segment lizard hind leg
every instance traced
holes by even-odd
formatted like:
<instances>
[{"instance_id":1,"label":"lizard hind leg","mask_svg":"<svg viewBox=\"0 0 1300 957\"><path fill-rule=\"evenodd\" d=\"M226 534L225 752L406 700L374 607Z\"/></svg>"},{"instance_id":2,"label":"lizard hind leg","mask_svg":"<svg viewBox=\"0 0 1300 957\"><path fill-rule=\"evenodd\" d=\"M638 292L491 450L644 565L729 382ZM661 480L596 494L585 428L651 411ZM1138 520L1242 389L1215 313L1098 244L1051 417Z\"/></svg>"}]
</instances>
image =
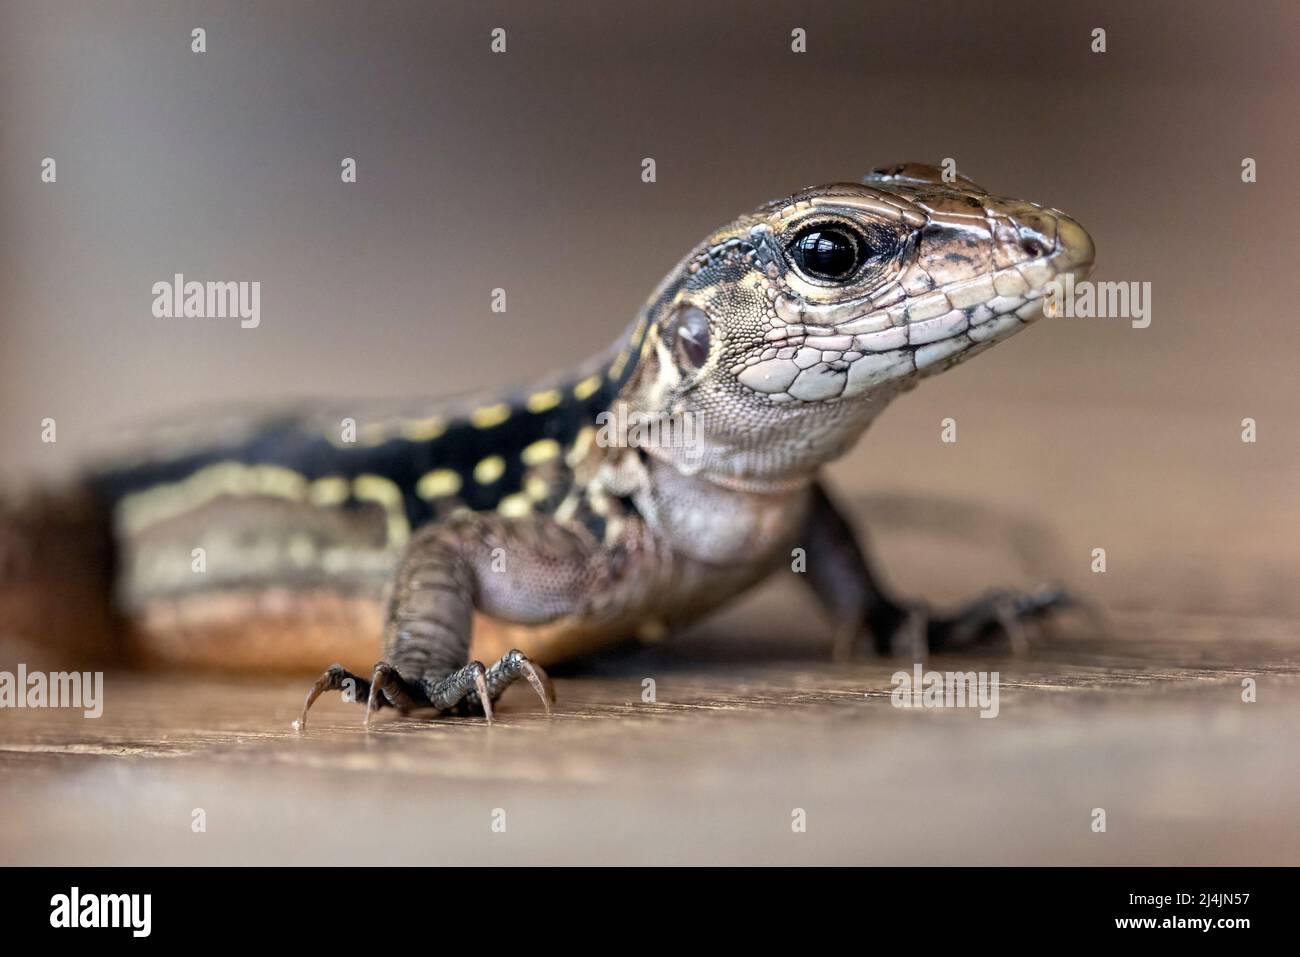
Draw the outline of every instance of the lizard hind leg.
<instances>
[{"instance_id":1,"label":"lizard hind leg","mask_svg":"<svg viewBox=\"0 0 1300 957\"><path fill-rule=\"evenodd\" d=\"M868 641L878 654L910 657L919 662L932 652L969 650L1005 638L1014 652L1026 650L1032 625L1049 621L1062 610L1077 609L1098 620L1090 604L1055 585L1031 593L998 588L963 605L949 615L935 614L926 603L895 598L879 582L851 527L819 484L814 486L812 513L806 532L810 557L808 581L839 623L835 649L836 657L851 660Z\"/></svg>"},{"instance_id":2,"label":"lizard hind leg","mask_svg":"<svg viewBox=\"0 0 1300 957\"><path fill-rule=\"evenodd\" d=\"M994 589L966 603L950 614L936 614L923 602L884 600L878 602L867 612L866 621L876 652L886 655L911 655L914 660L923 660L928 653L971 649L1004 638L1015 653L1024 653L1029 647L1029 625L1049 621L1055 615L1068 609L1091 610L1087 603L1059 586L1047 586L1032 593L1007 589ZM836 653L848 656L848 650L841 646Z\"/></svg>"}]
</instances>

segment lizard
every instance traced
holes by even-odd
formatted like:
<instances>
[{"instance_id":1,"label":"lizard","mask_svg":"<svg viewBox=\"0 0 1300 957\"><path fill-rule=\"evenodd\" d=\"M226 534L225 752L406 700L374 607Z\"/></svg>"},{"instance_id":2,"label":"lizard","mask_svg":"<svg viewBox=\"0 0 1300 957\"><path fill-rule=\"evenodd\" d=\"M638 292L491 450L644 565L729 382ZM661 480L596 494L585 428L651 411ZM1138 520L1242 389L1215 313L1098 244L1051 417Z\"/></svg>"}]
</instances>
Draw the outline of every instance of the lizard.
<instances>
[{"instance_id":1,"label":"lizard","mask_svg":"<svg viewBox=\"0 0 1300 957\"><path fill-rule=\"evenodd\" d=\"M126 453L94 470L87 481L90 523L99 529L91 585L111 579L114 620L124 620L134 648L154 660L238 668L305 667L313 657L381 638L382 655L367 675L334 663L309 689L297 727L320 694L337 689L366 706L365 723L381 708L493 716L493 704L512 681L528 680L549 714L555 696L544 668L632 636L665 635L710 613L766 579L799 547L805 550L807 583L833 620L840 649L922 653L974 645L1070 603L1063 589L994 590L943 616L886 588L822 477L823 467L849 450L892 399L1039 319L1050 283L1089 274L1095 250L1087 231L1061 211L989 192L969 179L918 163L877 168L861 180L806 188L746 213L704 238L666 276L612 347L571 371L510 392L371 410L359 418L316 406L264 417L238 415L151 437L153 453Z\"/></svg>"}]
</instances>

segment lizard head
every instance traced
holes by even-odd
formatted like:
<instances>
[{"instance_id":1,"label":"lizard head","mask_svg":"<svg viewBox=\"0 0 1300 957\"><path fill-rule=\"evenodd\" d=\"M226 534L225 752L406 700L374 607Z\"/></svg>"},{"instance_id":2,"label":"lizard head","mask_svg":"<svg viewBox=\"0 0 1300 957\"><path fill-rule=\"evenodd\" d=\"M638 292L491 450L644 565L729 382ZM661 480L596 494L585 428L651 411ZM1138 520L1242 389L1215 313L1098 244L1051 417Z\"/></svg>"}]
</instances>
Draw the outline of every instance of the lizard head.
<instances>
[{"instance_id":1,"label":"lizard head","mask_svg":"<svg viewBox=\"0 0 1300 957\"><path fill-rule=\"evenodd\" d=\"M1062 213L1025 201L994 196L960 175L948 182L935 166L903 165L874 171L861 182L812 187L760 207L712 234L669 275L650 300L631 339L641 356L622 396L640 414L694 417L692 448L648 448L649 453L717 480L760 485L795 480L846 451L893 396L1003 340L1041 316L1046 285L1070 273L1081 279L1093 266L1093 243L1083 228Z\"/></svg>"}]
</instances>

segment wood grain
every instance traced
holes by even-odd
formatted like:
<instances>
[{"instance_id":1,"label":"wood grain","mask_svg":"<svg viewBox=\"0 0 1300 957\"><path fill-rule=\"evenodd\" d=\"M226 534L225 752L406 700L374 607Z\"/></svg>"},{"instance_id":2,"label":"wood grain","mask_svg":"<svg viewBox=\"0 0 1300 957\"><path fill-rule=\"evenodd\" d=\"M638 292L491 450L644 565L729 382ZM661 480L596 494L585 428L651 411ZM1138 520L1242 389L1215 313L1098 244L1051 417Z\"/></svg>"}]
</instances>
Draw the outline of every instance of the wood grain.
<instances>
[{"instance_id":1,"label":"wood grain","mask_svg":"<svg viewBox=\"0 0 1300 957\"><path fill-rule=\"evenodd\" d=\"M523 687L510 690L496 727L474 719L384 718L370 734L361 729L359 707L323 698L307 735L291 731L304 683L125 674L107 676L104 717L92 721L70 711L0 711L0 863L350 863L460 865L471 863L1040 863L1211 864L1300 862L1300 838L1292 825L1300 805L1294 729L1300 725L1300 657L1295 623L1279 620L1127 615L1111 622L1108 636L1077 628L1023 654L933 659L938 670L997 669L1001 677L1000 715L985 721L972 710L905 710L890 706L890 676L899 663L830 664L820 638L792 644L776 610L764 617L770 636L738 627L755 619L752 609L675 643L626 651L557 678L560 709L548 720ZM1242 677L1258 681L1258 702L1242 703ZM1107 833L1091 832L1092 808L1106 808ZM790 828L795 808L807 812L806 834ZM190 830L195 808L205 811L207 832ZM655 680L656 703L642 702L643 680ZM506 832L491 831L495 809L505 810Z\"/></svg>"}]
</instances>

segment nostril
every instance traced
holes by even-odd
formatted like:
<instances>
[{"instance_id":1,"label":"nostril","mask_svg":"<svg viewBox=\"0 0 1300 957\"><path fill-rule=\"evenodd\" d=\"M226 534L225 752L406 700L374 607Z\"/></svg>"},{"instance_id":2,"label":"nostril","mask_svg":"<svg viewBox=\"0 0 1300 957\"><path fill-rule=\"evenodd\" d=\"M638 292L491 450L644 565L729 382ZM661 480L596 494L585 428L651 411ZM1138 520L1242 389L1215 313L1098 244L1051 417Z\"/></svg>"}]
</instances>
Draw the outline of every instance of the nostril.
<instances>
[{"instance_id":1,"label":"nostril","mask_svg":"<svg viewBox=\"0 0 1300 957\"><path fill-rule=\"evenodd\" d=\"M1041 240L1033 237L1026 237L1021 240L1020 247L1026 254L1032 258L1038 258L1046 255L1049 251L1047 244Z\"/></svg>"}]
</instances>

